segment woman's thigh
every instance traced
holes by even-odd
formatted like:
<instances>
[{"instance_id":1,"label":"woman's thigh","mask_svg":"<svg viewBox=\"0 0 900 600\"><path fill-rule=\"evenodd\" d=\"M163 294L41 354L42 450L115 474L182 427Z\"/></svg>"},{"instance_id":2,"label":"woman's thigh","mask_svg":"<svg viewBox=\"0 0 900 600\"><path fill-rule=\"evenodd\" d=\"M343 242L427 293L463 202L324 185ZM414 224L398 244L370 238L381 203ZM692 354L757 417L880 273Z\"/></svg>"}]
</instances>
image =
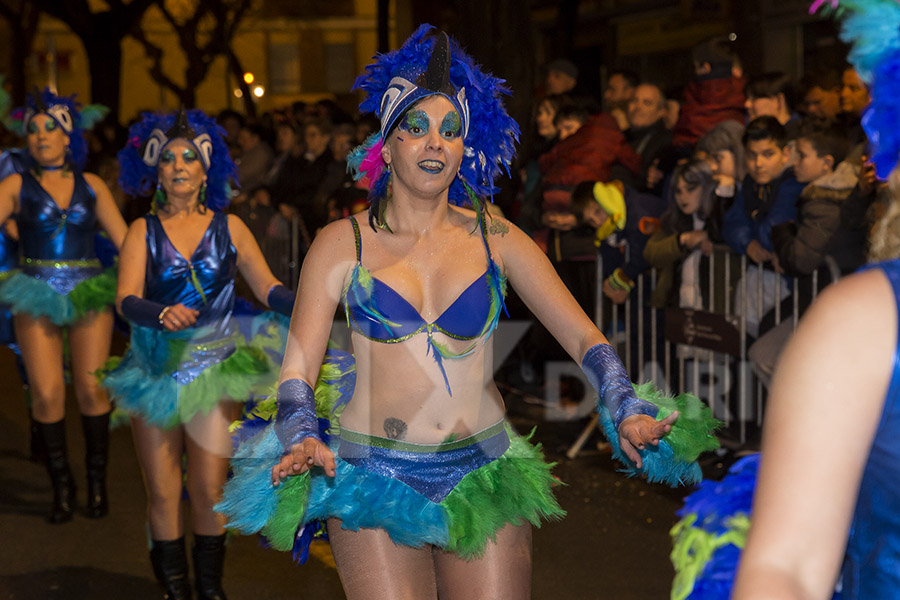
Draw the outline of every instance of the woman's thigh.
<instances>
[{"instance_id":1,"label":"woman's thigh","mask_svg":"<svg viewBox=\"0 0 900 600\"><path fill-rule=\"evenodd\" d=\"M431 546L415 548L395 544L383 529L362 529L358 531L343 530L340 519L330 518L328 522L328 532L332 550L347 600L437 600L435 569Z\"/></svg>"},{"instance_id":2,"label":"woman's thigh","mask_svg":"<svg viewBox=\"0 0 900 600\"><path fill-rule=\"evenodd\" d=\"M528 523L517 526L508 524L497 533L495 542L489 541L482 557L466 561L452 553L434 548L434 560L440 600L468 600L474 598L490 598L496 600L528 600L531 596L532 559L531 552L532 528Z\"/></svg>"},{"instance_id":3,"label":"woman's thigh","mask_svg":"<svg viewBox=\"0 0 900 600\"><path fill-rule=\"evenodd\" d=\"M45 317L37 318L24 314L14 316L15 331L33 394L33 410L36 420L47 423L58 421L64 417L65 394L65 385L63 373L63 347L62 330L53 324Z\"/></svg>"},{"instance_id":4,"label":"woman's thigh","mask_svg":"<svg viewBox=\"0 0 900 600\"><path fill-rule=\"evenodd\" d=\"M109 411L109 402L103 389L99 386L93 373L103 366L109 355L114 320L110 309L98 312L90 312L86 317L69 328L69 340L72 351L72 375L77 398L83 413L91 415L102 414Z\"/></svg>"}]
</instances>

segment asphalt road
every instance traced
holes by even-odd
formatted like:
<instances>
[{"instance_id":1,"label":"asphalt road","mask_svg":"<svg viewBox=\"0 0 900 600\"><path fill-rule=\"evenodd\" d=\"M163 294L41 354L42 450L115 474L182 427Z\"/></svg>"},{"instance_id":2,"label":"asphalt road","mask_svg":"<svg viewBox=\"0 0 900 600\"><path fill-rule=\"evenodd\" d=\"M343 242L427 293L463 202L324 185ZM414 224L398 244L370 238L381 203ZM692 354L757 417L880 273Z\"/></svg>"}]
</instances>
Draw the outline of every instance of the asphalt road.
<instances>
[{"instance_id":1,"label":"asphalt road","mask_svg":"<svg viewBox=\"0 0 900 600\"><path fill-rule=\"evenodd\" d=\"M0 347L0 579L0 600L160 599L148 559L144 491L128 427L112 431L109 492L112 510L106 519L89 520L80 511L70 523L52 526L43 519L52 495L44 467L27 459L27 419L23 395L10 351ZM565 459L565 450L580 432L585 422L551 423L542 421L541 414L508 394L512 424L522 433L537 425L534 440L543 443L549 459L559 462L554 472L567 484L556 489L560 503L569 513L563 521L545 524L534 533L533 598L544 600L593 599L667 599L673 574L668 558L670 547L668 529L677 521L674 514L686 492L623 477L607 454L596 450L599 434L594 434L585 451L574 460ZM320 544L307 564L298 568L289 555L262 548L257 538L234 536L226 558L225 587L230 599L339 599L344 597L326 542ZM81 429L74 400L70 398L67 411L70 453L77 482L83 482L84 468ZM78 496L83 500L83 483Z\"/></svg>"}]
</instances>

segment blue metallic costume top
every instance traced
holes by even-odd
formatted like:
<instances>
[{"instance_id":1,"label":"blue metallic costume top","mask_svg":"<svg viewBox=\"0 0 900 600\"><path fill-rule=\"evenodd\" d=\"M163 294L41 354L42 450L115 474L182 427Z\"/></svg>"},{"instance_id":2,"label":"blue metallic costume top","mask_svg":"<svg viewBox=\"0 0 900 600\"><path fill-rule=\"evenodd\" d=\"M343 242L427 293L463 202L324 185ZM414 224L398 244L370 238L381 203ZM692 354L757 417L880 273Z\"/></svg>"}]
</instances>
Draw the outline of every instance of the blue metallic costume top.
<instances>
[{"instance_id":1,"label":"blue metallic costume top","mask_svg":"<svg viewBox=\"0 0 900 600\"><path fill-rule=\"evenodd\" d=\"M474 351L475 343L460 353L453 353L433 338L435 331L456 340L476 340L490 335L496 326L500 311L504 309L505 279L492 258L483 223L479 224L486 253L487 265L484 273L470 284L435 321L428 323L409 302L388 284L370 275L362 264L362 250L359 226L355 218L350 217L355 236L357 265L343 294L343 302L349 325L358 333L370 340L382 343L396 343L405 341L421 333L426 333L429 348L443 375L449 392L449 386L442 360L461 358Z\"/></svg>"},{"instance_id":2,"label":"blue metallic costume top","mask_svg":"<svg viewBox=\"0 0 900 600\"><path fill-rule=\"evenodd\" d=\"M24 170L21 174L20 208L17 216L22 254L21 265L24 273L43 280L58 293L67 294L80 282L100 274L103 270L94 247L97 220L96 215L96 196L79 171L73 172L74 188L69 206L65 209L60 208L56 201L40 184L30 172Z\"/></svg>"},{"instance_id":3,"label":"blue metallic costume top","mask_svg":"<svg viewBox=\"0 0 900 600\"><path fill-rule=\"evenodd\" d=\"M842 599L882 599L900 598L900 494L900 334L898 334L898 345L893 358L894 369L880 420L865 468L853 519L842 571ZM892 286L900 313L900 259L873 265L885 274Z\"/></svg>"},{"instance_id":4,"label":"blue metallic costume top","mask_svg":"<svg viewBox=\"0 0 900 600\"><path fill-rule=\"evenodd\" d=\"M232 243L226 214L216 212L199 244L188 260L173 246L157 215L145 215L148 249L144 296L149 300L169 306L180 303L200 312L195 326L180 332L162 332L167 338L188 340L195 347L188 358L183 357L175 375L179 383L188 384L204 369L228 357L235 349L234 339L238 333L232 318L235 298L234 283L236 272L237 251ZM132 350L139 351L135 346L133 337Z\"/></svg>"}]
</instances>

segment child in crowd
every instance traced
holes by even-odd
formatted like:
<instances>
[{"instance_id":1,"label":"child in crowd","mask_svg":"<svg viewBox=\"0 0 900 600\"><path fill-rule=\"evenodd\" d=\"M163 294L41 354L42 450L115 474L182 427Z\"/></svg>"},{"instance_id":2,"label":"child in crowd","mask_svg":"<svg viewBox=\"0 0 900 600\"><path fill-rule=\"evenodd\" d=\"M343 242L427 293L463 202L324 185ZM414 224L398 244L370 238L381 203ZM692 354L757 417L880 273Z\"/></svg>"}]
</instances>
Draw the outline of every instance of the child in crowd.
<instances>
[{"instance_id":1,"label":"child in crowd","mask_svg":"<svg viewBox=\"0 0 900 600\"><path fill-rule=\"evenodd\" d=\"M776 263L785 274L797 277L807 277L824 264L829 255L842 273L850 273L865 263L866 231L862 229L850 229L841 219L842 205L853 193L859 193L857 169L849 162L844 160L849 148L849 143L844 132L815 121L806 121L796 144L797 159L794 168L796 179L805 186L797 203L797 220L776 225L771 231ZM794 328L793 319L786 319L762 336L750 347L749 354L758 377L768 387L778 359ZM799 285L798 305L802 314L811 301L812 281ZM818 278L819 288L832 282L827 268Z\"/></svg>"},{"instance_id":2,"label":"child in crowd","mask_svg":"<svg viewBox=\"0 0 900 600\"><path fill-rule=\"evenodd\" d=\"M744 126L737 121L729 120L716 125L705 135L699 141L697 147L698 152L703 154L710 166L713 177L717 184L716 195L721 199L723 215L731 207L735 194L739 191L746 173L746 167L742 137L744 132Z\"/></svg>"},{"instance_id":3,"label":"child in crowd","mask_svg":"<svg viewBox=\"0 0 900 600\"><path fill-rule=\"evenodd\" d=\"M722 209L715 192L717 185L708 162L701 159L693 159L676 167L668 193L668 205L660 220L660 227L648 240L644 249L644 259L657 270L657 283L650 305L660 308L668 304L686 308L699 309L703 307L700 280L700 256L711 254L714 243L722 241Z\"/></svg>"},{"instance_id":4,"label":"child in crowd","mask_svg":"<svg viewBox=\"0 0 900 600\"><path fill-rule=\"evenodd\" d=\"M644 257L644 248L649 238L659 226L659 217L665 207L663 201L655 196L641 193L616 181L608 183L590 181L579 184L572 193L572 209L580 223L585 223L596 229L595 243L601 250L606 265L613 269L602 285L603 294L619 305L624 302L635 285L636 277L650 267ZM629 253L628 260L624 260L619 249L623 242L627 243ZM613 246L614 252L604 251Z\"/></svg>"},{"instance_id":5,"label":"child in crowd","mask_svg":"<svg viewBox=\"0 0 900 600\"><path fill-rule=\"evenodd\" d=\"M575 134L585 123L589 116L588 111L584 108L575 104L566 104L559 107L554 117L553 122L558 134L558 139L563 140Z\"/></svg>"},{"instance_id":6,"label":"child in crowd","mask_svg":"<svg viewBox=\"0 0 900 600\"><path fill-rule=\"evenodd\" d=\"M791 166L791 153L784 128L775 117L764 116L753 120L748 124L743 137L746 164L748 173L734 203L725 215L723 233L726 243L737 253L746 255L756 264L747 269L745 293L743 285L739 285L735 306L739 314L746 314L747 334L757 337L760 318L789 293L787 281L778 282L779 276L774 271L762 269L766 262L775 269L771 232L773 226L796 218L796 201L805 185L797 181Z\"/></svg>"}]
</instances>

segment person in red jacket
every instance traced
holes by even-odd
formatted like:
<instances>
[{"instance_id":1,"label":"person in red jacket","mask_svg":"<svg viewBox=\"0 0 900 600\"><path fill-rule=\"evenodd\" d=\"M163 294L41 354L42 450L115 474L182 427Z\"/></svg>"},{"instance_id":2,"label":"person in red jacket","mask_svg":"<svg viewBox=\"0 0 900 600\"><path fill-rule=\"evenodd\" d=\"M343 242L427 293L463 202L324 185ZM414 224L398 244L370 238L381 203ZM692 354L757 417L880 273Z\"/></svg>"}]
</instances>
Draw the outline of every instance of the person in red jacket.
<instances>
[{"instance_id":1,"label":"person in red jacket","mask_svg":"<svg viewBox=\"0 0 900 600\"><path fill-rule=\"evenodd\" d=\"M744 88L746 84L738 59L731 48L727 38L721 37L711 39L693 48L693 57L695 69L695 79L687 86L679 118L673 131L673 144L676 148L693 147L702 136L720 122L734 120L743 123L745 119L745 101Z\"/></svg>"}]
</instances>

